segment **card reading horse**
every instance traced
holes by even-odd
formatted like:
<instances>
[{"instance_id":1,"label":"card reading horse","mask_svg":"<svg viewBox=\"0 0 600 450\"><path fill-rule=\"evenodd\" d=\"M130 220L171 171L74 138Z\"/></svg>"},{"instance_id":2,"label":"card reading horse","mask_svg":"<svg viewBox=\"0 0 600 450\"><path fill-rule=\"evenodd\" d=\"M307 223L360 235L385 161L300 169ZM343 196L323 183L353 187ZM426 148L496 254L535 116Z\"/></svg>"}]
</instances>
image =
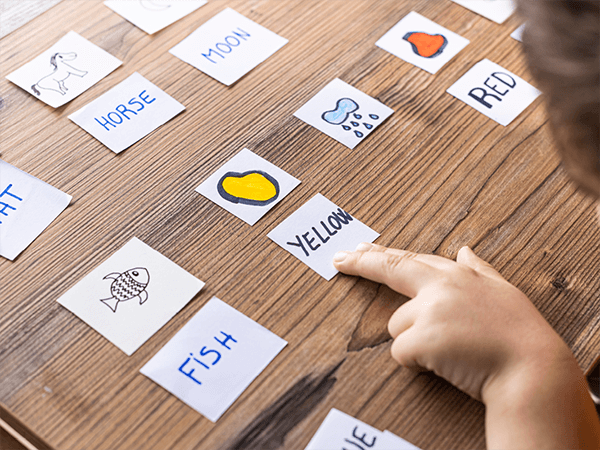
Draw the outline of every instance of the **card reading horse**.
<instances>
[{"instance_id":1,"label":"card reading horse","mask_svg":"<svg viewBox=\"0 0 600 450\"><path fill-rule=\"evenodd\" d=\"M164 28L189 14L207 3L206 0L130 0L126 1L120 0L111 0L103 2L105 5L130 22L147 33L152 34Z\"/></svg>"},{"instance_id":2,"label":"card reading horse","mask_svg":"<svg viewBox=\"0 0 600 450\"><path fill-rule=\"evenodd\" d=\"M213 422L216 422L219 418L288 343L218 298L214 297L139 371Z\"/></svg>"},{"instance_id":3,"label":"card reading horse","mask_svg":"<svg viewBox=\"0 0 600 450\"><path fill-rule=\"evenodd\" d=\"M540 91L519 77L491 61L484 59L475 65L453 85L449 88L447 92L504 126L508 125L536 99L541 93Z\"/></svg>"},{"instance_id":4,"label":"card reading horse","mask_svg":"<svg viewBox=\"0 0 600 450\"><path fill-rule=\"evenodd\" d=\"M147 135L183 111L185 107L142 76L136 72L116 86L79 110L69 116L71 120L97 139L115 153L119 153Z\"/></svg>"},{"instance_id":5,"label":"card reading horse","mask_svg":"<svg viewBox=\"0 0 600 450\"><path fill-rule=\"evenodd\" d=\"M71 30L50 48L34 59L10 74L6 78L26 91L30 93L54 108L60 107L78 96L112 72L123 63L119 60Z\"/></svg>"},{"instance_id":6,"label":"card reading horse","mask_svg":"<svg viewBox=\"0 0 600 450\"><path fill-rule=\"evenodd\" d=\"M454 2L481 15L486 18L500 24L502 23L512 15L516 9L516 5L513 0L451 0Z\"/></svg>"},{"instance_id":7,"label":"card reading horse","mask_svg":"<svg viewBox=\"0 0 600 450\"><path fill-rule=\"evenodd\" d=\"M190 35L170 50L173 55L198 69L220 82L228 86L234 83L248 72L271 56L286 44L288 40L254 22L230 8L227 8L202 25Z\"/></svg>"},{"instance_id":8,"label":"card reading horse","mask_svg":"<svg viewBox=\"0 0 600 450\"><path fill-rule=\"evenodd\" d=\"M0 255L10 260L15 258L40 235L45 228L68 206L72 198L71 196L5 162L0 160Z\"/></svg>"},{"instance_id":9,"label":"card reading horse","mask_svg":"<svg viewBox=\"0 0 600 450\"><path fill-rule=\"evenodd\" d=\"M376 42L377 46L410 63L430 73L434 74L469 44L470 41L415 12L410 12L382 37Z\"/></svg>"},{"instance_id":10,"label":"card reading horse","mask_svg":"<svg viewBox=\"0 0 600 450\"><path fill-rule=\"evenodd\" d=\"M101 334L129 356L185 306L203 287L204 283L167 258L138 239L134 238L88 274L78 283L58 299L60 303Z\"/></svg>"},{"instance_id":11,"label":"card reading horse","mask_svg":"<svg viewBox=\"0 0 600 450\"><path fill-rule=\"evenodd\" d=\"M299 180L245 148L225 164L198 187L196 191L252 226L265 214L300 184Z\"/></svg>"},{"instance_id":12,"label":"card reading horse","mask_svg":"<svg viewBox=\"0 0 600 450\"><path fill-rule=\"evenodd\" d=\"M339 79L334 79L293 115L297 118L314 127L351 149L352 149L393 113L392 109Z\"/></svg>"},{"instance_id":13,"label":"card reading horse","mask_svg":"<svg viewBox=\"0 0 600 450\"><path fill-rule=\"evenodd\" d=\"M372 242L379 237L379 234L330 201L321 194L317 194L269 233L268 237L281 247L289 252L328 281L338 272L333 265L333 257L338 251L353 250L362 242Z\"/></svg>"}]
</instances>

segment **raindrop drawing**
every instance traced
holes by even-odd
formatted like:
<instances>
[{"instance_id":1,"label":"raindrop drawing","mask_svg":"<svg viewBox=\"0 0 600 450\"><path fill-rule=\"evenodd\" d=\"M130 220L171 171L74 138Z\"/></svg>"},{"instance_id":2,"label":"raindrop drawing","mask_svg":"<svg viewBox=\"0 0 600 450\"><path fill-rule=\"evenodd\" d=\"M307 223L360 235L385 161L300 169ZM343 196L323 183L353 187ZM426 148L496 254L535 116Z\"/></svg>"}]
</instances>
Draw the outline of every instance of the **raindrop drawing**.
<instances>
[{"instance_id":1,"label":"raindrop drawing","mask_svg":"<svg viewBox=\"0 0 600 450\"><path fill-rule=\"evenodd\" d=\"M68 89L65 85L65 80L71 75L79 77L84 77L88 72L77 69L66 63L66 61L72 61L77 58L77 54L73 51L68 53L56 53L50 57L50 64L52 65L53 69L51 73L43 77L36 83L31 86L32 91L38 96L42 95L39 89L51 90L60 93L61 95L65 95Z\"/></svg>"},{"instance_id":2,"label":"raindrop drawing","mask_svg":"<svg viewBox=\"0 0 600 450\"><path fill-rule=\"evenodd\" d=\"M446 37L440 34L434 34L434 35L423 32L409 32L402 38L411 44L413 52L418 55L425 58L434 58L442 54L448 43L448 41Z\"/></svg>"},{"instance_id":3,"label":"raindrop drawing","mask_svg":"<svg viewBox=\"0 0 600 450\"><path fill-rule=\"evenodd\" d=\"M137 267L122 273L113 272L107 275L102 279L110 279L114 280L110 286L110 290L112 297L99 300L105 304L114 312L116 312L118 303L138 298L141 306L148 298L148 293L145 291L150 279L148 269Z\"/></svg>"},{"instance_id":4,"label":"raindrop drawing","mask_svg":"<svg viewBox=\"0 0 600 450\"><path fill-rule=\"evenodd\" d=\"M324 121L333 125L341 125L344 130L349 131L353 131L358 138L364 137L364 133L351 127L357 128L361 125L357 122L351 119L349 123L351 126L344 124L349 118L352 113L354 118L358 120L362 119L362 115L356 113L360 107L355 101L349 98L342 98L337 101L335 109L323 113L321 117ZM367 131L373 129L373 125L364 121L362 124ZM380 116L373 114L369 114L369 117L373 120L378 120Z\"/></svg>"},{"instance_id":5,"label":"raindrop drawing","mask_svg":"<svg viewBox=\"0 0 600 450\"><path fill-rule=\"evenodd\" d=\"M264 206L273 202L279 197L280 189L278 181L273 177L265 172L257 170L253 170L242 173L234 172L227 172L219 181L217 185L217 191L222 198L230 202L243 204L253 206Z\"/></svg>"},{"instance_id":6,"label":"raindrop drawing","mask_svg":"<svg viewBox=\"0 0 600 450\"><path fill-rule=\"evenodd\" d=\"M153 0L139 0L141 6L148 10L155 11L162 11L167 9L171 7L171 5L166 3L165 1Z\"/></svg>"}]
</instances>

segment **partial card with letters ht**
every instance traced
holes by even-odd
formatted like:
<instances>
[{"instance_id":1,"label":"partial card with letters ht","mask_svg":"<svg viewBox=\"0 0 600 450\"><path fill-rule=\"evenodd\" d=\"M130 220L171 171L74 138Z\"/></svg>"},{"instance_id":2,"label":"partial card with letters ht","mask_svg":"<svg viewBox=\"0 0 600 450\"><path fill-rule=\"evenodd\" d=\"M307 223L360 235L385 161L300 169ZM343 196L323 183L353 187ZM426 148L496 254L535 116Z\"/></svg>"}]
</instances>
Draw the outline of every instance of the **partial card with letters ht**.
<instances>
[{"instance_id":1,"label":"partial card with letters ht","mask_svg":"<svg viewBox=\"0 0 600 450\"><path fill-rule=\"evenodd\" d=\"M12 261L43 232L69 204L73 197L1 160L0 161L0 255Z\"/></svg>"},{"instance_id":2,"label":"partial card with letters ht","mask_svg":"<svg viewBox=\"0 0 600 450\"><path fill-rule=\"evenodd\" d=\"M115 153L119 153L144 137L183 111L185 107L142 76L136 72L119 84L101 96L69 116L71 120L97 139Z\"/></svg>"},{"instance_id":3,"label":"partial card with letters ht","mask_svg":"<svg viewBox=\"0 0 600 450\"><path fill-rule=\"evenodd\" d=\"M217 421L221 416L288 343L218 298L214 297L144 366L139 371L213 422Z\"/></svg>"}]
</instances>

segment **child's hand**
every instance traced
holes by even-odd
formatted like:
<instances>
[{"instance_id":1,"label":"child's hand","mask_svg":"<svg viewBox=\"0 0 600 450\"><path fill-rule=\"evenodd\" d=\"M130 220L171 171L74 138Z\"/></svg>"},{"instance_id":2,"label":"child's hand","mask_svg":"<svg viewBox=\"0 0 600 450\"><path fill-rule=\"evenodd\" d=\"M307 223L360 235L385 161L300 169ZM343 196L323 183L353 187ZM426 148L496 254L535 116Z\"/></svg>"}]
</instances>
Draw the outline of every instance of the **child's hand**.
<instances>
[{"instance_id":1,"label":"child's hand","mask_svg":"<svg viewBox=\"0 0 600 450\"><path fill-rule=\"evenodd\" d=\"M392 356L403 365L433 371L464 391L486 404L486 440L489 449L545 449L572 448L597 450L600 446L600 424L583 375L569 349L523 293L509 283L495 270L466 247L459 251L456 262L433 255L424 255L362 243L355 252L339 252L334 259L334 266L343 273L361 276L387 285L398 292L412 298L395 312L389 322L388 328L393 338Z\"/></svg>"}]
</instances>

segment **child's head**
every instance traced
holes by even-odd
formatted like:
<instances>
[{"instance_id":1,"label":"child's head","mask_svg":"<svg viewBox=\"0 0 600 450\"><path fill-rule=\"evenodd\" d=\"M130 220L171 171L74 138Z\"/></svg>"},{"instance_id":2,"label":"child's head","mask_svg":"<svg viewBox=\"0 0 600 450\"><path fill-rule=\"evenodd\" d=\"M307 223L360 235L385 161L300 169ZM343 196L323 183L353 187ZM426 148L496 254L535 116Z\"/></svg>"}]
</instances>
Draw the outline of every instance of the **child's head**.
<instances>
[{"instance_id":1,"label":"child's head","mask_svg":"<svg viewBox=\"0 0 600 450\"><path fill-rule=\"evenodd\" d=\"M600 200L600 0L519 0L519 8L526 21L524 40L525 51L532 71L547 99L550 121L562 160L569 174L582 189Z\"/></svg>"}]
</instances>

